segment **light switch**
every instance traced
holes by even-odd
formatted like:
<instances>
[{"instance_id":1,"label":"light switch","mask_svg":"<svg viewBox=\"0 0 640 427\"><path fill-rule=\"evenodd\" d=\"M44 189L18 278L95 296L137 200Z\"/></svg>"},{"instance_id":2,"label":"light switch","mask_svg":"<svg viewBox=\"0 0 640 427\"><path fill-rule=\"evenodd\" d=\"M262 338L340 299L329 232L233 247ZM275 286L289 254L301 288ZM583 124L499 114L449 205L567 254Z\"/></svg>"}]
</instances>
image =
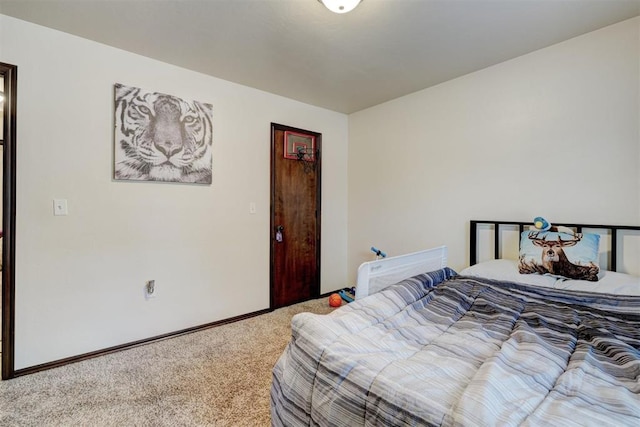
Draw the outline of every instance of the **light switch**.
<instances>
[{"instance_id":1,"label":"light switch","mask_svg":"<svg viewBox=\"0 0 640 427\"><path fill-rule=\"evenodd\" d=\"M57 216L61 216L68 215L68 211L67 200L65 199L54 199L53 201L54 211L54 215Z\"/></svg>"},{"instance_id":2,"label":"light switch","mask_svg":"<svg viewBox=\"0 0 640 427\"><path fill-rule=\"evenodd\" d=\"M251 214L255 214L256 212L256 204L255 202L251 202L249 205L249 213Z\"/></svg>"}]
</instances>

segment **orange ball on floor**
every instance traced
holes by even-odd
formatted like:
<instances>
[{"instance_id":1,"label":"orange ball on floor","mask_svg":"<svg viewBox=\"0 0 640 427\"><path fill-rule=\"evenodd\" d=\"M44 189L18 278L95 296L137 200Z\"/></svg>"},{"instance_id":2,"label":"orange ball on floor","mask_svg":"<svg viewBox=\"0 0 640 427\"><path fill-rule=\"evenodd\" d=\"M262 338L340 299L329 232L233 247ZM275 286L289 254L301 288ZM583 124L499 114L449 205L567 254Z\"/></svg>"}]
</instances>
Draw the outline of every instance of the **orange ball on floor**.
<instances>
[{"instance_id":1,"label":"orange ball on floor","mask_svg":"<svg viewBox=\"0 0 640 427\"><path fill-rule=\"evenodd\" d=\"M329 296L329 305L332 307L340 307L342 303L342 299L339 294L335 293L334 293Z\"/></svg>"}]
</instances>

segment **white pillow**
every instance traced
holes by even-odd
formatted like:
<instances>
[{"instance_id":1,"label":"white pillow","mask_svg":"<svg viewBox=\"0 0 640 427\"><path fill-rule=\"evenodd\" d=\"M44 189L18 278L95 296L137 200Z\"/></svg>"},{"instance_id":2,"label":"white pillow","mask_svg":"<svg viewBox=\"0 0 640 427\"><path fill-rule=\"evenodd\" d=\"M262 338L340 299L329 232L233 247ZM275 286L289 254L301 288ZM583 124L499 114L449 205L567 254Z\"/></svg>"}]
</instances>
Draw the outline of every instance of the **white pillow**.
<instances>
[{"instance_id":1,"label":"white pillow","mask_svg":"<svg viewBox=\"0 0 640 427\"><path fill-rule=\"evenodd\" d=\"M535 285L539 286L552 287L557 279L553 276L534 274L519 274L518 265L517 261L502 259L495 259L485 262L479 263L464 269L458 273L461 275L486 278L496 280L507 281Z\"/></svg>"},{"instance_id":2,"label":"white pillow","mask_svg":"<svg viewBox=\"0 0 640 427\"><path fill-rule=\"evenodd\" d=\"M561 279L548 275L528 274L520 274L518 270L518 262L513 260L497 259L480 263L464 269L458 274L475 277L482 277L495 280L508 281L545 287L560 289L624 295L633 295L640 296L640 277L611 271L601 270L599 275L600 279L596 282L583 280Z\"/></svg>"},{"instance_id":3,"label":"white pillow","mask_svg":"<svg viewBox=\"0 0 640 427\"><path fill-rule=\"evenodd\" d=\"M558 279L554 287L558 289L563 289L594 292L621 295L631 295L640 296L640 277L622 273L604 270L600 270L599 279L597 282L581 280L566 280Z\"/></svg>"}]
</instances>

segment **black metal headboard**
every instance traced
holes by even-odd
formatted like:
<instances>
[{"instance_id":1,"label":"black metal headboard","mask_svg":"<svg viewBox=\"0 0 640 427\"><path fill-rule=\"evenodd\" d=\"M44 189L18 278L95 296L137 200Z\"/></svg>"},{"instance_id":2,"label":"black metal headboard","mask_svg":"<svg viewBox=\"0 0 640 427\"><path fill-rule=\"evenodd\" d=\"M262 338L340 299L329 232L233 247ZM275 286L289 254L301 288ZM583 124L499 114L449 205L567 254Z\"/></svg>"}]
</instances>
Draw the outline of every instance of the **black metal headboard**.
<instances>
[{"instance_id":1,"label":"black metal headboard","mask_svg":"<svg viewBox=\"0 0 640 427\"><path fill-rule=\"evenodd\" d=\"M470 220L470 265L476 264L478 259L478 225L488 225L494 227L494 259L500 258L501 247L500 242L500 228L503 226L511 228L518 227L520 233L533 224L532 222L502 221L486 220ZM609 259L609 270L616 271L617 265L617 248L618 234L624 230L631 230L640 231L640 226L607 225L556 223L554 221L553 226L565 226L573 229L580 234L583 229L589 229L600 230L611 236L611 249Z\"/></svg>"}]
</instances>

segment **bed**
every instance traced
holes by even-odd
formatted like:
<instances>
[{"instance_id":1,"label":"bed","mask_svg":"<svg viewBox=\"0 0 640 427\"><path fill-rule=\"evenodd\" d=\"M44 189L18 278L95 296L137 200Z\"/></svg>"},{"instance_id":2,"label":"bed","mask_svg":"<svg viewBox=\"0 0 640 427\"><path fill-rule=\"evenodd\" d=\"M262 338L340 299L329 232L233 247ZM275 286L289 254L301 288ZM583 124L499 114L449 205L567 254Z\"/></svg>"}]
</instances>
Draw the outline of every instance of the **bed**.
<instances>
[{"instance_id":1,"label":"bed","mask_svg":"<svg viewBox=\"0 0 640 427\"><path fill-rule=\"evenodd\" d=\"M640 278L616 270L620 262L620 241L636 240L640 227L605 227L607 267L598 272L598 281L568 279L550 275L519 273L519 264L527 266L527 261L501 259L503 227L516 227L517 235L540 246L549 242L528 231L527 223L471 221L471 266L457 273L446 266L446 247L409 255L411 277L402 277L402 261L394 258L370 262L359 273L358 287L362 286L360 273L369 276L366 292L356 291L357 300L327 315L299 314L292 319L292 340L274 367L271 391L272 426L317 426L485 425L595 425L638 426L640 421ZM494 240L495 258L478 262L479 227L489 227L499 237ZM414 275L416 258L424 258L425 271ZM582 239L583 231L594 227L576 224L571 226ZM384 270L389 270L389 284L384 280ZM576 245L560 238L564 246Z\"/></svg>"}]
</instances>

